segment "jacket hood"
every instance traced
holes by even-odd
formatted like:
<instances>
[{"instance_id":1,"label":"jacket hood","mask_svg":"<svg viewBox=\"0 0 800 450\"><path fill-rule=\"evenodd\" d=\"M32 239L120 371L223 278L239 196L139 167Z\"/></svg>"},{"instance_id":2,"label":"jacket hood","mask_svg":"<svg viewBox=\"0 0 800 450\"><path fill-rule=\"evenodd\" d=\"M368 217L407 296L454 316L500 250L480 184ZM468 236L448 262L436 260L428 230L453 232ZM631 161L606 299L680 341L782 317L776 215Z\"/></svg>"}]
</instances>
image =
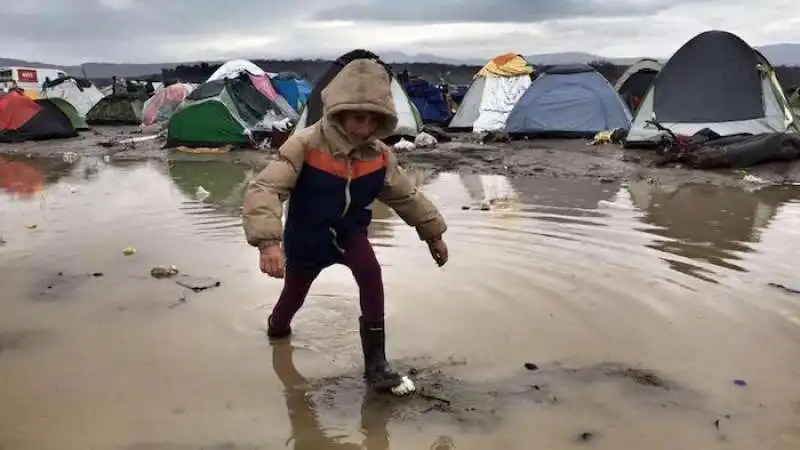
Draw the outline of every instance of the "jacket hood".
<instances>
[{"instance_id":1,"label":"jacket hood","mask_svg":"<svg viewBox=\"0 0 800 450\"><path fill-rule=\"evenodd\" d=\"M347 154L351 153L358 144L352 141L338 121L337 115L344 111L365 111L379 114L384 117L375 133L366 141L370 142L390 136L396 128L398 120L391 88L391 79L385 68L376 61L369 59L358 59L346 64L335 78L323 90L321 94L323 107L322 130L325 136L333 145L333 151Z\"/></svg>"}]
</instances>

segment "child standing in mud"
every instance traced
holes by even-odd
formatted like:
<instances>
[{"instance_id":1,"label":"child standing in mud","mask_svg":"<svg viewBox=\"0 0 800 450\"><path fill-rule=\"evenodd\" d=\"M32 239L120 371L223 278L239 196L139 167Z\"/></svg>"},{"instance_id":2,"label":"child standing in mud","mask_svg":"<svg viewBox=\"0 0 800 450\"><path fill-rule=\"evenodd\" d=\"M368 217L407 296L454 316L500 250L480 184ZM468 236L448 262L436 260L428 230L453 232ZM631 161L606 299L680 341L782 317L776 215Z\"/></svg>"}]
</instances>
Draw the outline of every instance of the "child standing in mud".
<instances>
[{"instance_id":1,"label":"child standing in mud","mask_svg":"<svg viewBox=\"0 0 800 450\"><path fill-rule=\"evenodd\" d=\"M366 234L372 217L370 206L377 199L393 209L409 225L415 227L421 240L427 242L431 255L440 267L448 261L448 249L441 236L448 229L442 216L426 196L419 191L399 165L393 151L379 140L392 134L398 122L393 100L389 75L382 65L372 59L356 59L345 66L322 92L323 116L320 121L289 138L281 147L273 160L249 184L243 207L243 225L248 243L260 250L261 271L275 278L284 278L284 286L279 298L267 320L267 334L272 339L286 338L291 334L291 321L303 304L313 282L323 269L337 263L347 266L352 272L359 289L361 315L359 319L365 381L375 389L404 394L415 389L410 381L392 369L385 356L384 293L381 268ZM288 198L289 202L285 227L282 222L283 204Z\"/></svg>"}]
</instances>

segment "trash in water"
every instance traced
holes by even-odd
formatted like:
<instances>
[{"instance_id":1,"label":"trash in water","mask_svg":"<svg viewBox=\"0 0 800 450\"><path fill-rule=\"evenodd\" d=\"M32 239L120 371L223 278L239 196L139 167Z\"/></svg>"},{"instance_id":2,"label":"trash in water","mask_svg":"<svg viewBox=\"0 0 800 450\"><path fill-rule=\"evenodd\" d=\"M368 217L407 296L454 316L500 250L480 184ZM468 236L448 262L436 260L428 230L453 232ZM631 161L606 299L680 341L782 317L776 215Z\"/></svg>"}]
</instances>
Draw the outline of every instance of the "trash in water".
<instances>
[{"instance_id":1,"label":"trash in water","mask_svg":"<svg viewBox=\"0 0 800 450\"><path fill-rule=\"evenodd\" d=\"M173 265L169 266L156 266L152 268L150 272L151 276L158 279L170 277L178 274L179 272L176 266Z\"/></svg>"},{"instance_id":2,"label":"trash in water","mask_svg":"<svg viewBox=\"0 0 800 450\"><path fill-rule=\"evenodd\" d=\"M195 292L199 292L211 288L220 286L221 282L210 277L194 277L186 274L182 274L176 279L176 283L181 286L190 289Z\"/></svg>"},{"instance_id":3,"label":"trash in water","mask_svg":"<svg viewBox=\"0 0 800 450\"><path fill-rule=\"evenodd\" d=\"M525 369L532 371L538 370L538 366L535 364L530 362L526 362L524 365Z\"/></svg>"},{"instance_id":4,"label":"trash in water","mask_svg":"<svg viewBox=\"0 0 800 450\"><path fill-rule=\"evenodd\" d=\"M123 249L123 254L127 256L128 256L132 255L136 253L136 249L133 247L127 247Z\"/></svg>"},{"instance_id":5,"label":"trash in water","mask_svg":"<svg viewBox=\"0 0 800 450\"><path fill-rule=\"evenodd\" d=\"M198 201L203 201L209 197L211 193L201 186L198 186L196 190L195 196Z\"/></svg>"},{"instance_id":6,"label":"trash in water","mask_svg":"<svg viewBox=\"0 0 800 450\"><path fill-rule=\"evenodd\" d=\"M38 225L34 224L32 224L27 226L28 229L34 229L38 228Z\"/></svg>"},{"instance_id":7,"label":"trash in water","mask_svg":"<svg viewBox=\"0 0 800 450\"><path fill-rule=\"evenodd\" d=\"M734 384L738 386L747 386L747 382L745 380L739 379L737 379L733 381Z\"/></svg>"}]
</instances>

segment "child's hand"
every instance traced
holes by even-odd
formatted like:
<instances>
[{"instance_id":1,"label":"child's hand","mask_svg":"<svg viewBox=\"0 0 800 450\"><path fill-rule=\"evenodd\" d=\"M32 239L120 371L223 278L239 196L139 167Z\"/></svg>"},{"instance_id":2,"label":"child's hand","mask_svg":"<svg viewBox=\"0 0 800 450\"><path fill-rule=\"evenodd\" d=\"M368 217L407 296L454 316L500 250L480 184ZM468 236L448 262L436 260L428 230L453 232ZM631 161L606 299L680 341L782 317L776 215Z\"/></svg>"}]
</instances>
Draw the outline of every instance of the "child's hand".
<instances>
[{"instance_id":1,"label":"child's hand","mask_svg":"<svg viewBox=\"0 0 800 450\"><path fill-rule=\"evenodd\" d=\"M440 268L442 266L448 261L448 249L446 244L440 236L429 241L428 242L429 250L434 260Z\"/></svg>"},{"instance_id":2,"label":"child's hand","mask_svg":"<svg viewBox=\"0 0 800 450\"><path fill-rule=\"evenodd\" d=\"M284 253L282 247L278 244L263 248L260 252L260 267L262 272L274 278L283 278L285 275L285 266Z\"/></svg>"}]
</instances>

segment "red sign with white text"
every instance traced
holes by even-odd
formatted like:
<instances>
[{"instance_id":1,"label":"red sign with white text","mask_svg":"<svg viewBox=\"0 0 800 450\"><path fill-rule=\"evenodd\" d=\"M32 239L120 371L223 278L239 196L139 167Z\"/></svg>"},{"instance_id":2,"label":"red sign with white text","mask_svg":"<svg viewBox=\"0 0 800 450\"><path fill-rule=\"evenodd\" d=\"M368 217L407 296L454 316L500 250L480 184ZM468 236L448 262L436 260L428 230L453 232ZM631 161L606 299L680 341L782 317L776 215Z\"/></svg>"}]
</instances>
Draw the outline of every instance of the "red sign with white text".
<instances>
[{"instance_id":1,"label":"red sign with white text","mask_svg":"<svg viewBox=\"0 0 800 450\"><path fill-rule=\"evenodd\" d=\"M18 69L18 81L28 83L38 83L38 75L36 70L26 69Z\"/></svg>"}]
</instances>

